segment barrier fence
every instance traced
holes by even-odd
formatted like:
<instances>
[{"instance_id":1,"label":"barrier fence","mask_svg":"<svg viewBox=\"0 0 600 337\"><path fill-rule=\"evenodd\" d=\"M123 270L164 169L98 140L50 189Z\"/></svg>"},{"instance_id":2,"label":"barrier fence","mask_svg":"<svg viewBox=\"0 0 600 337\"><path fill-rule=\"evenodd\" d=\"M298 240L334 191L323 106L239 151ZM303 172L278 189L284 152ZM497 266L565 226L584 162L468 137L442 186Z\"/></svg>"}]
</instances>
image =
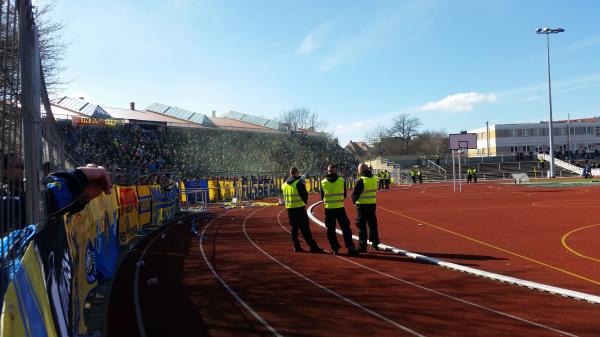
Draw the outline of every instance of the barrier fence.
<instances>
[{"instance_id":1,"label":"barrier fence","mask_svg":"<svg viewBox=\"0 0 600 337\"><path fill-rule=\"evenodd\" d=\"M115 185L110 195L103 194L93 200L80 212L63 215L63 222L50 224L38 230L27 228L14 232L12 245L22 245L24 253L3 297L0 336L76 336L88 333L83 317L87 295L101 282L111 279L115 275L119 250L128 248L133 238L148 225L156 225L172 220L179 210L205 210L209 202L257 199L279 195L284 178L278 177L268 183L250 182L236 186L230 181L213 179L197 181L193 183L180 182L167 185ZM320 178L309 177L305 179L307 191L317 193L320 189Z\"/></svg>"},{"instance_id":2,"label":"barrier fence","mask_svg":"<svg viewBox=\"0 0 600 337\"><path fill-rule=\"evenodd\" d=\"M87 295L100 281L111 279L115 272L119 248L128 245L136 234L149 224L158 224L173 219L180 204L180 192L177 184L166 187L157 185L115 186L111 195L104 194L92 200L81 212L64 215L64 225L49 224L36 233L20 238L12 243L24 245L27 241L24 255L3 296L0 336L77 336L87 333L83 312ZM61 256L63 263L59 265L55 264L57 254Z\"/></svg>"}]
</instances>

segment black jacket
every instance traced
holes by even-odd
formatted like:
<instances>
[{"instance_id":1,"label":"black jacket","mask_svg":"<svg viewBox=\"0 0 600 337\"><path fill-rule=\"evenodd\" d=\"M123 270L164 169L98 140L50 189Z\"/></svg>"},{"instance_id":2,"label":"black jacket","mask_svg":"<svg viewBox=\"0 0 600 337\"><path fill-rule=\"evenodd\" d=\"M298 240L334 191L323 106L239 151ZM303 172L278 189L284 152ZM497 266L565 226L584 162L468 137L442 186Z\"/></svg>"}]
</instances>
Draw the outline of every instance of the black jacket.
<instances>
[{"instance_id":1,"label":"black jacket","mask_svg":"<svg viewBox=\"0 0 600 337\"><path fill-rule=\"evenodd\" d=\"M324 179L326 179L330 182L335 182L339 177L338 175L334 173L335 174L328 174L324 176ZM345 182L344 183L344 198L348 197L347 196L347 194ZM324 198L324 191L322 187L321 189L321 200L325 199Z\"/></svg>"},{"instance_id":2,"label":"black jacket","mask_svg":"<svg viewBox=\"0 0 600 337\"><path fill-rule=\"evenodd\" d=\"M362 193L364 189L364 184L362 180L363 179L358 178L356 181L354 189L351 198L353 203L356 203ZM368 170L363 173L359 175L361 176L369 177L373 177L372 171Z\"/></svg>"},{"instance_id":3,"label":"black jacket","mask_svg":"<svg viewBox=\"0 0 600 337\"><path fill-rule=\"evenodd\" d=\"M304 184L301 179L297 184L298 193L305 204L307 203L308 199L308 193ZM289 184L293 183L294 181L299 180L299 177L297 177L291 176L287 178L286 183Z\"/></svg>"}]
</instances>

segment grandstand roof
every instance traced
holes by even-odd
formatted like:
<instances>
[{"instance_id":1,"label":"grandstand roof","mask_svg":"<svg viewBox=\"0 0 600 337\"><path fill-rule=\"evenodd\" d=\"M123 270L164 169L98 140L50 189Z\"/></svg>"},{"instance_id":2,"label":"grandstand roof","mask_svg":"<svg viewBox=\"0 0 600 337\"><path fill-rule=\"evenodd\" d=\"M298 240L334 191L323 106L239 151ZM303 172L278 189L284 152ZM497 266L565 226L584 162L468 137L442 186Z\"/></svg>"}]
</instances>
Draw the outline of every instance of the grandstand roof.
<instances>
[{"instance_id":1,"label":"grandstand roof","mask_svg":"<svg viewBox=\"0 0 600 337\"><path fill-rule=\"evenodd\" d=\"M52 112L55 118L58 119L70 119L73 117L90 117L86 115L66 108L65 108L53 103L51 103ZM41 107L42 113L44 113L44 107L42 104Z\"/></svg>"},{"instance_id":2,"label":"grandstand roof","mask_svg":"<svg viewBox=\"0 0 600 337\"><path fill-rule=\"evenodd\" d=\"M198 124L209 127L215 127L215 125L206 115L187 110L172 106L168 106L160 103L154 103L146 108L147 111L155 112L180 119Z\"/></svg>"},{"instance_id":3,"label":"grandstand roof","mask_svg":"<svg viewBox=\"0 0 600 337\"><path fill-rule=\"evenodd\" d=\"M242 129L263 130L271 130L271 129L263 126L252 124L237 120L228 118L213 117L209 117L212 122L219 128L238 128Z\"/></svg>"},{"instance_id":4,"label":"grandstand roof","mask_svg":"<svg viewBox=\"0 0 600 337\"><path fill-rule=\"evenodd\" d=\"M76 98L65 96L62 97L53 102L57 106L88 117L101 118L112 118L103 108L96 104L91 103L79 98Z\"/></svg>"},{"instance_id":5,"label":"grandstand roof","mask_svg":"<svg viewBox=\"0 0 600 337\"><path fill-rule=\"evenodd\" d=\"M277 120L256 116L246 114L239 112L231 111L226 114L223 118L233 119L247 123L265 127L271 129L280 130L281 124Z\"/></svg>"},{"instance_id":6,"label":"grandstand roof","mask_svg":"<svg viewBox=\"0 0 600 337\"><path fill-rule=\"evenodd\" d=\"M150 111L144 111L128 109L116 108L110 108L108 107L104 109L114 118L119 119L137 120L144 121L160 122L170 124L174 126L181 125L181 126L200 127L198 124L176 118L170 116L157 113Z\"/></svg>"}]
</instances>

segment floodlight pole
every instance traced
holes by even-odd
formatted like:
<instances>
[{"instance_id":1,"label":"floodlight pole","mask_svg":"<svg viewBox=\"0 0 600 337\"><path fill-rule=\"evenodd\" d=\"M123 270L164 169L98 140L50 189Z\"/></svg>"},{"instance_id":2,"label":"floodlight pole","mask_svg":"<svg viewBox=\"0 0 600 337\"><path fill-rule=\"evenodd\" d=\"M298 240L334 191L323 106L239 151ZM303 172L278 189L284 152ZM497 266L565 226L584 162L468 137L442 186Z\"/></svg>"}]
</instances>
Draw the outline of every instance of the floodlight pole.
<instances>
[{"instance_id":1,"label":"floodlight pole","mask_svg":"<svg viewBox=\"0 0 600 337\"><path fill-rule=\"evenodd\" d=\"M455 163L455 150L452 150L452 161L453 185L453 192L456 192L456 180Z\"/></svg>"},{"instance_id":2,"label":"floodlight pole","mask_svg":"<svg viewBox=\"0 0 600 337\"><path fill-rule=\"evenodd\" d=\"M554 156L554 150L553 127L553 120L552 101L551 88L550 53L549 38L549 34L557 34L561 32L565 32L563 28L538 28L536 31L537 34L545 34L547 39L547 65L548 81L549 103L549 112L550 116L549 125L549 140L550 170L550 177L553 178L555 177L554 163L555 165Z\"/></svg>"},{"instance_id":3,"label":"floodlight pole","mask_svg":"<svg viewBox=\"0 0 600 337\"><path fill-rule=\"evenodd\" d=\"M463 193L462 192L462 178L461 161L461 150L459 150L458 152L457 150L458 156L457 155L458 162L458 166L459 184L459 192Z\"/></svg>"}]
</instances>

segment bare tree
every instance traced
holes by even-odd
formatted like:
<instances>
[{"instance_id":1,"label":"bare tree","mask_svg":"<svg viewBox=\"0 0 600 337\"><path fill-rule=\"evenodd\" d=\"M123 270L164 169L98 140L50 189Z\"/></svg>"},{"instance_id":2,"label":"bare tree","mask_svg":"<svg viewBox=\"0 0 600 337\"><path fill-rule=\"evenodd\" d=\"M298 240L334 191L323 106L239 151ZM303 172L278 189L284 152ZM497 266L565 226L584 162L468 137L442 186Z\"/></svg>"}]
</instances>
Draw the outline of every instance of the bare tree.
<instances>
[{"instance_id":1,"label":"bare tree","mask_svg":"<svg viewBox=\"0 0 600 337\"><path fill-rule=\"evenodd\" d=\"M38 30L42 67L44 74L45 84L50 95L62 90L67 83L61 78L60 74L64 69L63 62L68 43L63 40L64 30L64 26L62 22L56 20L53 13L56 3L54 0L37 1L34 14Z\"/></svg>"},{"instance_id":2,"label":"bare tree","mask_svg":"<svg viewBox=\"0 0 600 337\"><path fill-rule=\"evenodd\" d=\"M315 112L311 112L309 108L295 108L290 110L282 112L279 118L280 122L288 124L290 126L291 130L296 131L300 129L304 129L309 130L320 132L326 128L327 124L325 121L320 119L319 115Z\"/></svg>"},{"instance_id":3,"label":"bare tree","mask_svg":"<svg viewBox=\"0 0 600 337\"><path fill-rule=\"evenodd\" d=\"M372 145L370 146L375 146L375 144L380 142L383 139L391 136L391 134L390 130L380 125L378 125L373 129L369 131L365 134L365 138L368 144Z\"/></svg>"},{"instance_id":4,"label":"bare tree","mask_svg":"<svg viewBox=\"0 0 600 337\"><path fill-rule=\"evenodd\" d=\"M403 143L403 148L404 152L407 152L411 141L418 133L418 127L422 125L421 120L415 117L411 117L407 114L401 114L394 119L390 130L393 135L402 139Z\"/></svg>"},{"instance_id":5,"label":"bare tree","mask_svg":"<svg viewBox=\"0 0 600 337\"><path fill-rule=\"evenodd\" d=\"M419 134L417 138L414 142L414 147L417 148L419 152L427 154L438 154L446 152L448 148L448 135L445 131L442 130L438 131L426 131Z\"/></svg>"}]
</instances>

